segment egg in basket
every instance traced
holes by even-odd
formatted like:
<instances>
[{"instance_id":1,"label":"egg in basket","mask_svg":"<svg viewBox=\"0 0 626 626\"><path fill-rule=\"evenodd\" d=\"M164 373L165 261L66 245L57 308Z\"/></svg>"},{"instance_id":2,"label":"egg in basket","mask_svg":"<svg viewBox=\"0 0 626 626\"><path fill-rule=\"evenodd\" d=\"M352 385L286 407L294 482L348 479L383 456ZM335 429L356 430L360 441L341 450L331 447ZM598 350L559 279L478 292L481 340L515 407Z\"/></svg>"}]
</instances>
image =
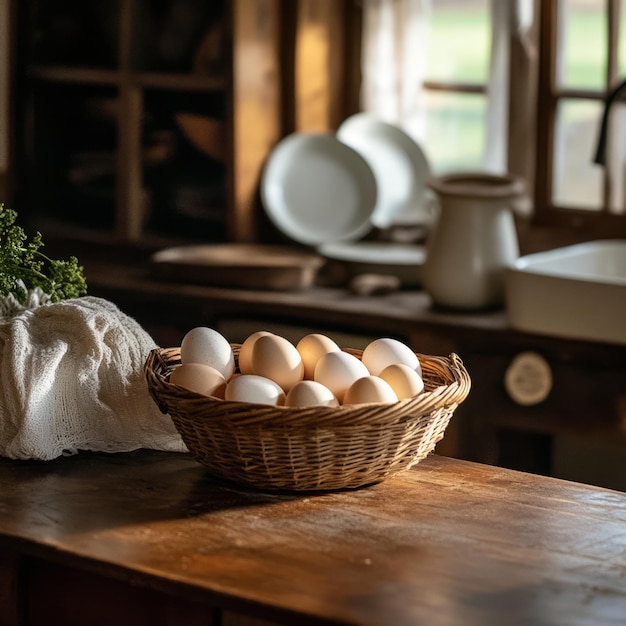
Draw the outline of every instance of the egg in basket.
<instances>
[{"instance_id":1,"label":"egg in basket","mask_svg":"<svg viewBox=\"0 0 626 626\"><path fill-rule=\"evenodd\" d=\"M144 367L150 393L162 412L169 414L191 454L215 476L240 485L268 490L309 491L355 488L377 483L418 463L434 450L458 405L466 398L470 390L470 377L457 354L444 357L414 353L407 345L395 339L385 337L374 340L362 350L342 348L322 333L305 335L296 345L269 331L254 332L241 344L229 343L225 337L211 328L200 327L189 330L179 347L152 349Z\"/></svg>"}]
</instances>

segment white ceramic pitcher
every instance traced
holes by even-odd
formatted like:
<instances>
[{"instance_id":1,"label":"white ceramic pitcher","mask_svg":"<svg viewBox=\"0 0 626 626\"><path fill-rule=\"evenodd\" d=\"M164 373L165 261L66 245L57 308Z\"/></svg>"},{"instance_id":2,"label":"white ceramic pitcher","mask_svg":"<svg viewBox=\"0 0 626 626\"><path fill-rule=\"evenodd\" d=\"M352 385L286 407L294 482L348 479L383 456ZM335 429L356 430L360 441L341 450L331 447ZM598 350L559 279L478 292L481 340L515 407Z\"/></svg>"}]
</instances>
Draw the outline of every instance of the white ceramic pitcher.
<instances>
[{"instance_id":1,"label":"white ceramic pitcher","mask_svg":"<svg viewBox=\"0 0 626 626\"><path fill-rule=\"evenodd\" d=\"M504 269L519 257L519 246L515 224L511 207L512 201L524 192L524 184L522 180L510 174L501 175L482 173L457 173L430 179L428 184L439 199L439 214L427 241L427 255L423 269L422 279L424 288L438 305L459 309L478 309L501 305L504 301Z\"/></svg>"}]
</instances>

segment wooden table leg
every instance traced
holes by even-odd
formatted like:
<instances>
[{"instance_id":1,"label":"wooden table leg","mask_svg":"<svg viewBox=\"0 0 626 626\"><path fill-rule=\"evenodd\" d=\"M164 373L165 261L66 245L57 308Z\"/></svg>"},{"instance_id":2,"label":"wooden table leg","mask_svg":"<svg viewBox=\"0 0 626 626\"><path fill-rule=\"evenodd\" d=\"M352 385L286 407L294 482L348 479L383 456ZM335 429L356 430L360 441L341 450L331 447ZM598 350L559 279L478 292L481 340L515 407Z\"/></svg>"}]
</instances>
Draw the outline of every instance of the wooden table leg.
<instances>
[{"instance_id":1,"label":"wooden table leg","mask_svg":"<svg viewBox=\"0 0 626 626\"><path fill-rule=\"evenodd\" d=\"M0 626L18 626L21 622L20 615L21 613L20 608L19 577L21 560L19 556L10 552L0 552Z\"/></svg>"}]
</instances>

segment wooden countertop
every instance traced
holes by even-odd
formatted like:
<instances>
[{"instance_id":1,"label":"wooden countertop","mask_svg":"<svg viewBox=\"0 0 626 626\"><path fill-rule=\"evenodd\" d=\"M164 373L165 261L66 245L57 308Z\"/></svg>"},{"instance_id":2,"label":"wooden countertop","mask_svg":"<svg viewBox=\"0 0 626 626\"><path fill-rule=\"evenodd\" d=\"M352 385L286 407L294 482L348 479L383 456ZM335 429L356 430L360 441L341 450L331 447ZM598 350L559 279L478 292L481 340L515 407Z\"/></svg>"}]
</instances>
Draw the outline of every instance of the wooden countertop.
<instances>
[{"instance_id":1,"label":"wooden countertop","mask_svg":"<svg viewBox=\"0 0 626 626\"><path fill-rule=\"evenodd\" d=\"M386 625L445 624L618 624L626 614L626 494L564 481L433 455L413 469L377 485L354 491L318 494L270 494L220 484L188 455L147 451L122 454L81 454L48 462L17 462L0 458L0 566L0 578L7 575L8 554L25 555L124 581L244 615L285 623ZM0 591L0 620L8 611Z\"/></svg>"},{"instance_id":2,"label":"wooden countertop","mask_svg":"<svg viewBox=\"0 0 626 626\"><path fill-rule=\"evenodd\" d=\"M461 348L484 351L484 347L495 342L514 351L531 349L574 353L584 360L622 361L626 350L623 346L531 334L511 329L504 307L473 311L449 310L435 306L427 292L416 288L402 289L382 295L356 295L345 287L317 285L305 289L292 291L239 289L168 280L159 276L146 258L140 255L127 260L113 254L83 255L90 293L111 300L146 326L152 324L178 326L179 335L195 325L210 325L216 320L248 317L326 329L377 336L385 334L413 340L427 352L431 349L442 354ZM424 338L434 338L433 345L423 345Z\"/></svg>"},{"instance_id":3,"label":"wooden countertop","mask_svg":"<svg viewBox=\"0 0 626 626\"><path fill-rule=\"evenodd\" d=\"M86 269L90 293L108 298L126 307L131 301L137 304L145 303L161 309L166 316L169 310L183 311L185 307L210 308L214 315L264 315L274 319L287 318L294 322L313 323L329 326L348 327L356 331L373 332L391 332L408 336L418 322L421 327L445 329L452 327L473 334L483 331L498 332L509 331L504 309L475 312L437 311L427 293L418 289L403 289L384 295L358 296L351 293L347 289L329 286L315 286L300 290L260 290L228 288L166 280L154 274L147 262L115 266L111 259L95 261L87 258Z\"/></svg>"}]
</instances>

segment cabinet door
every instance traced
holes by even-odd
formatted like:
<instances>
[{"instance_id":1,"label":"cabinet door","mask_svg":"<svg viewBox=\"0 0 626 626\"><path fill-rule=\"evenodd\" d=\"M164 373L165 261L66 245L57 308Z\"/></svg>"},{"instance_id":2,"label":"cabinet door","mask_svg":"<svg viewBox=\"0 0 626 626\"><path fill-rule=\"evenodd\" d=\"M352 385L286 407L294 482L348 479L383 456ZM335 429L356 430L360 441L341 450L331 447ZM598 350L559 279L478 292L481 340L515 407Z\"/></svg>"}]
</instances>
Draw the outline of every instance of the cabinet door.
<instances>
[{"instance_id":1,"label":"cabinet door","mask_svg":"<svg viewBox=\"0 0 626 626\"><path fill-rule=\"evenodd\" d=\"M177 0L155 3L142 0L85 3L78 0L25 0L16 11L17 53L16 160L16 209L43 233L75 231L81 236L130 241L142 239L219 241L255 239L260 169L281 133L280 76L280 0Z\"/></svg>"},{"instance_id":2,"label":"cabinet door","mask_svg":"<svg viewBox=\"0 0 626 626\"><path fill-rule=\"evenodd\" d=\"M15 137L11 158L14 169L14 192L8 200L23 218L39 226L42 221L109 232L115 229L116 178L117 174L119 101L120 97L119 65L120 35L118 19L119 3L82 3L77 0L49 1L26 0L11 3L12 33L15 44L11 126Z\"/></svg>"},{"instance_id":3,"label":"cabinet door","mask_svg":"<svg viewBox=\"0 0 626 626\"><path fill-rule=\"evenodd\" d=\"M123 32L132 33L122 54L122 79L126 88L124 101L125 119L120 121L120 143L124 145L127 160L120 158L119 187L122 231L135 238L171 236L208 242L223 241L228 238L229 210L228 191L230 143L230 38L229 3L225 0L179 0L157 3L144 0L132 0L123 19Z\"/></svg>"}]
</instances>

